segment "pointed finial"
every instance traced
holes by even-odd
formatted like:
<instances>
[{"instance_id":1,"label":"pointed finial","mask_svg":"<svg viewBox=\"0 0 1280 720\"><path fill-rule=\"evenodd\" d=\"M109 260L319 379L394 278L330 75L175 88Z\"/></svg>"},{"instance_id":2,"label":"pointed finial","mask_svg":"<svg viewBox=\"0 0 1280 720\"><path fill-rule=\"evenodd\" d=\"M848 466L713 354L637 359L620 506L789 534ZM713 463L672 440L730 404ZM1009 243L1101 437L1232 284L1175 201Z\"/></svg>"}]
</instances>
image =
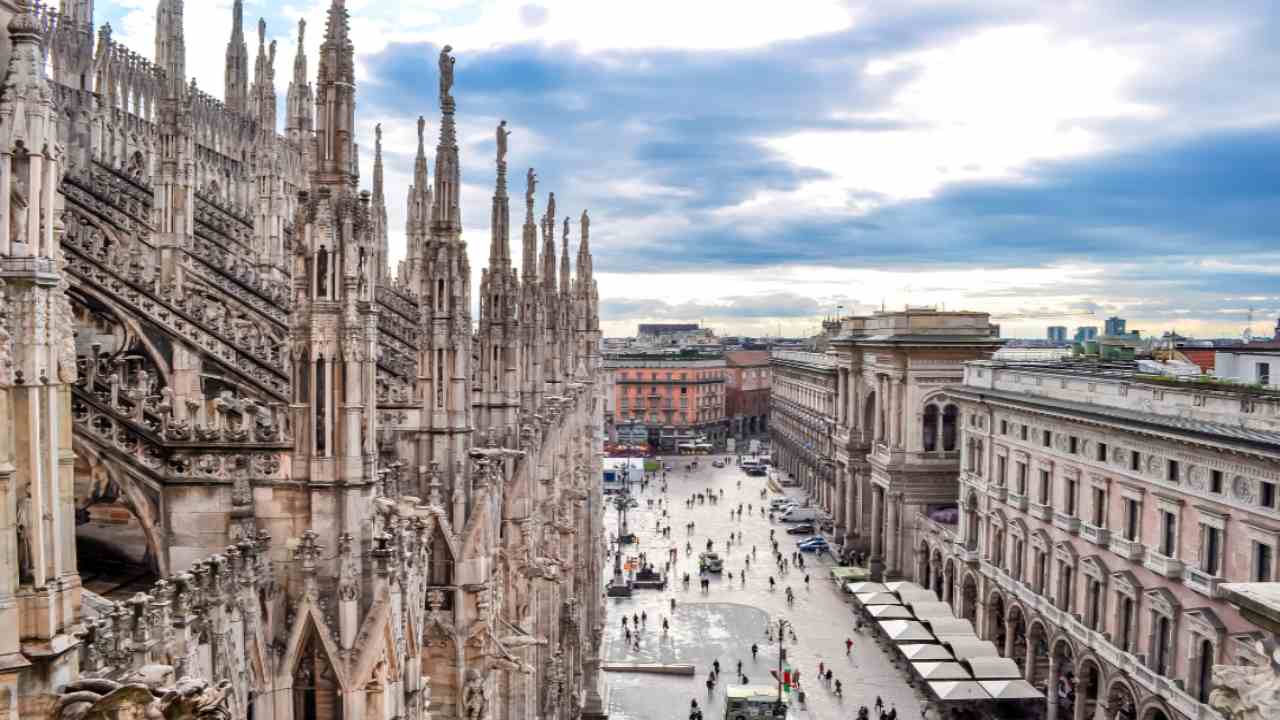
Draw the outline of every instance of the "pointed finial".
<instances>
[{"instance_id":1,"label":"pointed finial","mask_svg":"<svg viewBox=\"0 0 1280 720\"><path fill-rule=\"evenodd\" d=\"M266 23L265 19L260 17L258 27L259 43L260 49L265 47L265 43Z\"/></svg>"},{"instance_id":2,"label":"pointed finial","mask_svg":"<svg viewBox=\"0 0 1280 720\"><path fill-rule=\"evenodd\" d=\"M424 116L419 115L417 125L418 141L419 153L423 152L425 149L425 130L426 122Z\"/></svg>"},{"instance_id":3,"label":"pointed finial","mask_svg":"<svg viewBox=\"0 0 1280 720\"><path fill-rule=\"evenodd\" d=\"M298 26L298 44L300 51L303 44L305 36L306 24L306 19L299 19Z\"/></svg>"},{"instance_id":4,"label":"pointed finial","mask_svg":"<svg viewBox=\"0 0 1280 720\"><path fill-rule=\"evenodd\" d=\"M380 155L382 147L382 128L380 123L375 125L375 153Z\"/></svg>"}]
</instances>

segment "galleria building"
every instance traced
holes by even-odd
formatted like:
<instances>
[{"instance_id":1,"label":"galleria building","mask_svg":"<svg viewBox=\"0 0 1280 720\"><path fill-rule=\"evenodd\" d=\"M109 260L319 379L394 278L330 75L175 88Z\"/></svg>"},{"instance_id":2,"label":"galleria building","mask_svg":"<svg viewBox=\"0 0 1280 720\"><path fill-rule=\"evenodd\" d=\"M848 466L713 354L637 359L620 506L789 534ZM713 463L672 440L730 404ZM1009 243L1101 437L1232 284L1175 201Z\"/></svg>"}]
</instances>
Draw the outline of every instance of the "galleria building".
<instances>
[{"instance_id":1,"label":"galleria building","mask_svg":"<svg viewBox=\"0 0 1280 720\"><path fill-rule=\"evenodd\" d=\"M440 52L440 119L431 178L423 120L408 203L406 261L390 269L380 131L376 139L372 191L359 191L353 50L344 0L331 0L314 84L300 40L278 133L274 48L261 21L252 73L236 0L222 101L186 81L182 0L157 0L156 58L151 62L113 41L110 26L93 29L93 0L64 0L60 11L0 0L5 79L0 101L0 315L0 718L165 717L288 719L573 718L603 716L598 650L603 625L598 303L584 211L572 268L567 217L559 249L554 194L535 220L535 173L527 171L521 270L510 256L505 127L499 126L491 244L474 325L470 265L461 230L452 56ZM147 561L161 580L115 604L82 589L76 527L117 508L145 544Z\"/></svg>"},{"instance_id":2,"label":"galleria building","mask_svg":"<svg viewBox=\"0 0 1280 720\"><path fill-rule=\"evenodd\" d=\"M1136 372L1132 362L1007 362L990 359L1001 342L985 314L912 310L846 318L828 328L828 353L775 352L771 430L781 472L796 476L831 515L836 535L868 557L873 579L911 579L934 592L1049 696L1048 720L1178 720L1222 717L1210 705L1210 689L1221 686L1214 666L1270 667L1271 637L1226 599L1226 583L1268 583L1280 580L1280 397L1239 386L1174 382ZM1257 678L1253 702L1266 704L1260 718L1278 707Z\"/></svg>"}]
</instances>

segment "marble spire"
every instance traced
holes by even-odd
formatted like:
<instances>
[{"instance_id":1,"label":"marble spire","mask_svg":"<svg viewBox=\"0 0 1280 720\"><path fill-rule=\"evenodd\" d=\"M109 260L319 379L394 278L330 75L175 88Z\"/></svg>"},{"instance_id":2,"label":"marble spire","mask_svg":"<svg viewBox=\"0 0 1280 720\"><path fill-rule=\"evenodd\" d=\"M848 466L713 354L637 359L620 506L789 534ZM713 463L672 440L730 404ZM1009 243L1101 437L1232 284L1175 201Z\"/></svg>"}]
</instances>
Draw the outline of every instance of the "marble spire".
<instances>
[{"instance_id":1,"label":"marble spire","mask_svg":"<svg viewBox=\"0 0 1280 720\"><path fill-rule=\"evenodd\" d=\"M287 91L286 104L286 131L292 141L300 141L308 135L313 128L314 120L314 100L312 88L308 76L308 64L304 46L306 24L305 20L299 20L296 52L293 67L293 75Z\"/></svg>"},{"instance_id":2,"label":"marble spire","mask_svg":"<svg viewBox=\"0 0 1280 720\"><path fill-rule=\"evenodd\" d=\"M266 39L266 21L260 18L258 25L258 51L255 63L255 79L251 90L252 102L252 115L258 120L261 131L273 138L276 131L277 106L275 88L275 72L274 68L277 44L272 40L268 46Z\"/></svg>"},{"instance_id":3,"label":"marble spire","mask_svg":"<svg viewBox=\"0 0 1280 720\"><path fill-rule=\"evenodd\" d=\"M436 155L434 203L432 220L433 224L442 230L460 233L462 227L459 203L460 173L454 113L456 106L451 92L455 59L451 56L452 46L444 45L439 56L441 123Z\"/></svg>"},{"instance_id":4,"label":"marble spire","mask_svg":"<svg viewBox=\"0 0 1280 720\"><path fill-rule=\"evenodd\" d=\"M332 0L328 13L324 39L321 45L316 92L317 102L316 129L318 183L351 187L357 175L353 139L355 104L354 48L349 35L349 16L344 0Z\"/></svg>"},{"instance_id":5,"label":"marble spire","mask_svg":"<svg viewBox=\"0 0 1280 720\"><path fill-rule=\"evenodd\" d=\"M378 123L375 127L375 148L372 187L372 213L371 218L372 230L378 253L375 265L376 278L379 283L385 282L389 274L389 266L387 220L387 212L385 198L383 157L382 150L382 126Z\"/></svg>"},{"instance_id":6,"label":"marble spire","mask_svg":"<svg viewBox=\"0 0 1280 720\"><path fill-rule=\"evenodd\" d=\"M248 57L247 48L243 33L243 0L235 0L233 7L232 33L226 49L224 102L228 109L240 113L246 112L248 108Z\"/></svg>"},{"instance_id":7,"label":"marble spire","mask_svg":"<svg viewBox=\"0 0 1280 720\"><path fill-rule=\"evenodd\" d=\"M185 88L185 43L183 27L183 0L160 0L157 7L155 43L156 51L156 65L165 71L170 89Z\"/></svg>"}]
</instances>

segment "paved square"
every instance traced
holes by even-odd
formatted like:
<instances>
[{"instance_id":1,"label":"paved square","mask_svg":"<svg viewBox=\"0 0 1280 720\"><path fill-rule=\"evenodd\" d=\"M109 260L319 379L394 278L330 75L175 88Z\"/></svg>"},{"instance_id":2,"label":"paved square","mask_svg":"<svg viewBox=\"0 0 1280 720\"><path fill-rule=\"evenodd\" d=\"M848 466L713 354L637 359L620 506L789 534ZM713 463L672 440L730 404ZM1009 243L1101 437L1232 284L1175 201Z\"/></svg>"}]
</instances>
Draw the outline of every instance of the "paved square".
<instances>
[{"instance_id":1,"label":"paved square","mask_svg":"<svg viewBox=\"0 0 1280 720\"><path fill-rule=\"evenodd\" d=\"M829 574L832 558L805 554L806 571L794 568L781 575L772 559L770 530L774 531L784 557L790 558L800 537L785 534L790 525L770 522L760 514L765 478L749 477L731 463L724 469L711 468L711 457L703 457L697 471L685 472L686 457L668 460L676 468L668 474L668 493L661 493L661 482L651 482L644 493L635 487L639 507L628 512L629 528L639 536L639 544L627 547L626 556L646 552L649 561L663 568L670 547L679 551L666 591L638 590L632 598L610 599L604 656L608 662L692 663L697 669L694 678L614 672L606 674L611 689L610 716L619 720L686 719L691 699L697 699L707 720L722 719L724 686L733 683L738 660L751 684L775 682L769 671L777 667L778 645L765 639L766 623L783 617L794 624L797 642L786 641L789 663L799 671L808 707L796 713L802 718L853 718L859 705L872 706L877 694L905 720L920 717L920 701L869 635L854 634L851 612ZM725 572L711 577L707 594L698 589L698 556L710 538L725 561ZM621 617L646 613L638 651L625 643ZM817 677L819 661L829 665L843 685L843 699ZM725 492L722 500L686 507L686 502L695 492ZM721 664L721 682L709 696L705 683L714 660ZM757 549L744 585L740 578L753 545ZM672 527L670 539L662 538L656 530L658 519ZM742 533L743 540L725 551L729 533ZM616 535L616 510L608 512L608 532ZM787 607L784 588L790 586L796 595L794 607ZM846 656L844 642L849 636L855 639L853 654ZM744 509L742 521L728 517L741 503ZM668 517L662 519L657 500L664 499ZM751 660L751 643L761 646L757 660ZM686 589L680 581L686 571L692 580ZM664 617L672 624L668 633L661 632ZM686 535L685 525L694 521L695 533ZM772 575L778 583L770 592L768 579ZM676 599L674 614L669 603Z\"/></svg>"}]
</instances>

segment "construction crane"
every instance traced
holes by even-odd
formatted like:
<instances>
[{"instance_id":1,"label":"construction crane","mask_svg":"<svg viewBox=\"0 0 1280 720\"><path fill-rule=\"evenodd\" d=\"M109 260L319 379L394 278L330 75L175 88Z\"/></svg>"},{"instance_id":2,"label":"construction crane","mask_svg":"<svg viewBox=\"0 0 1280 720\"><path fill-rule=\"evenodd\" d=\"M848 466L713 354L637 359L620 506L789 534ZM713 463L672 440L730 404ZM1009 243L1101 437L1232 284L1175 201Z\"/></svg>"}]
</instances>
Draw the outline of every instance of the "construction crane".
<instances>
[{"instance_id":1,"label":"construction crane","mask_svg":"<svg viewBox=\"0 0 1280 720\"><path fill-rule=\"evenodd\" d=\"M1024 320L1047 319L1082 317L1093 317L1097 314L1092 310L1080 310L1078 311L1046 312L1032 313L1008 313L1010 314L996 313L991 314L992 319L1013 320Z\"/></svg>"}]
</instances>

